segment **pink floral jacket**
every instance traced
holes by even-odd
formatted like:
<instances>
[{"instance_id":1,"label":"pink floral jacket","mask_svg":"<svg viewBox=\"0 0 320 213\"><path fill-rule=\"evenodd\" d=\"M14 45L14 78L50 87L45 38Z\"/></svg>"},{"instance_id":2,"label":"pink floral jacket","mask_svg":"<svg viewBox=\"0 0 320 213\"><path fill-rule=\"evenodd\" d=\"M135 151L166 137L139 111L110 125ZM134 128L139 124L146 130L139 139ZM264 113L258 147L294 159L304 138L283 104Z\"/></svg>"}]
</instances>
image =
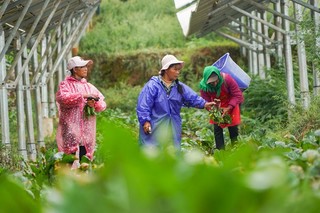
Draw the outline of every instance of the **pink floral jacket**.
<instances>
[{"instance_id":1,"label":"pink floral jacket","mask_svg":"<svg viewBox=\"0 0 320 213\"><path fill-rule=\"evenodd\" d=\"M98 95L100 99L94 104L95 112L100 112L106 109L107 106L104 100L104 96L99 91L96 87L89 83L88 83L86 79L78 80L68 75L59 85L56 95L59 117L59 122L57 130L56 139L59 151L68 154L74 153L78 151L79 145L85 146L87 152L86 156L92 160L95 149L96 139L96 116L85 117L83 110L87 100L83 98L83 94L91 94Z\"/></svg>"}]
</instances>

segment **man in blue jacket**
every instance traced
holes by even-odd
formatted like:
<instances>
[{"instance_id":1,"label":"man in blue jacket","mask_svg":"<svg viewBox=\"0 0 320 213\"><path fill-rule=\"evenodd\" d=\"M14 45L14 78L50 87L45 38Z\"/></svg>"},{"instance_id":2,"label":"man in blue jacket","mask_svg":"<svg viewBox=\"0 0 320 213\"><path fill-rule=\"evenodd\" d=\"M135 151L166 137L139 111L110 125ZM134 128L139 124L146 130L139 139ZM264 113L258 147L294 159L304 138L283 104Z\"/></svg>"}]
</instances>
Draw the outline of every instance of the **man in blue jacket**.
<instances>
[{"instance_id":1,"label":"man in blue jacket","mask_svg":"<svg viewBox=\"0 0 320 213\"><path fill-rule=\"evenodd\" d=\"M188 86L178 80L180 72L184 65L184 62L179 60L174 55L165 55L162 60L162 67L158 76L153 76L145 85L139 95L137 105L137 114L140 125L139 136L139 143L142 145L151 145L156 146L166 142L172 142L176 148L180 149L181 145L181 128L182 126L180 113L183 106L203 109L204 108L209 108L216 103L212 102L207 102Z\"/></svg>"}]
</instances>

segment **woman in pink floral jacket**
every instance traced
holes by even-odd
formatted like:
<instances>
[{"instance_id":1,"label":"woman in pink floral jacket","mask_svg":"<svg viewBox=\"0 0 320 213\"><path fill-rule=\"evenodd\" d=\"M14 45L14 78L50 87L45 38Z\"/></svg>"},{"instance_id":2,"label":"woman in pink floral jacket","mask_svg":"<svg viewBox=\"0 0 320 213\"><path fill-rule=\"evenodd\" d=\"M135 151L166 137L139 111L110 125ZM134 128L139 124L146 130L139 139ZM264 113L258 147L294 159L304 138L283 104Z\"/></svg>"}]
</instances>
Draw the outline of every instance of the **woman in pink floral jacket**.
<instances>
[{"instance_id":1,"label":"woman in pink floral jacket","mask_svg":"<svg viewBox=\"0 0 320 213\"><path fill-rule=\"evenodd\" d=\"M59 123L58 125L56 139L59 151L68 154L76 154L80 161L83 155L86 155L92 161L96 142L96 119L95 112L100 112L106 109L106 104L104 100L104 97L99 90L85 79L88 73L88 67L86 66L93 64L92 60L84 60L78 56L76 56L71 58L68 62L67 68L71 72L71 76L67 76L59 85L56 97L59 115Z\"/></svg>"}]
</instances>

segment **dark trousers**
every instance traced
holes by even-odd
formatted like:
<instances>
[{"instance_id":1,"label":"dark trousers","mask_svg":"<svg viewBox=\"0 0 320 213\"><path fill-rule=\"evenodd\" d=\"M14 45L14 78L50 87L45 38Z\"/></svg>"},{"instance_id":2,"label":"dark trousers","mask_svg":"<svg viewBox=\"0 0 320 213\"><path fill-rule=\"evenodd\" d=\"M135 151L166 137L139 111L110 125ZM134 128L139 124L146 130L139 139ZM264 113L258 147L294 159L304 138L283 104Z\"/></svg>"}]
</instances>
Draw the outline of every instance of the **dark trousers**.
<instances>
[{"instance_id":1,"label":"dark trousers","mask_svg":"<svg viewBox=\"0 0 320 213\"><path fill-rule=\"evenodd\" d=\"M87 152L86 151L85 146L79 146L79 158L80 162L82 158L85 154L86 155Z\"/></svg>"},{"instance_id":2,"label":"dark trousers","mask_svg":"<svg viewBox=\"0 0 320 213\"><path fill-rule=\"evenodd\" d=\"M224 136L223 132L223 128L222 128L216 124L214 124L214 132L216 147L218 149L224 149L225 147ZM237 136L239 135L238 126L236 125L237 126L232 126L228 127L228 129L231 141L232 144L236 142L237 140Z\"/></svg>"}]
</instances>

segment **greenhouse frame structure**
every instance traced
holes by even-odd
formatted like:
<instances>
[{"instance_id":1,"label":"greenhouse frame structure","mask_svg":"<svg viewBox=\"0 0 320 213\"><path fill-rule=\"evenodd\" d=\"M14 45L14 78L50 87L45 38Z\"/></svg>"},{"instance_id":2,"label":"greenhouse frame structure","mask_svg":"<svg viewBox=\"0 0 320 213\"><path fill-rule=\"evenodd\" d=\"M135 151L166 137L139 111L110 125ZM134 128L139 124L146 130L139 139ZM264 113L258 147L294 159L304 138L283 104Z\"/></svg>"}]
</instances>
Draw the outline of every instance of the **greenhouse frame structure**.
<instances>
[{"instance_id":1,"label":"greenhouse frame structure","mask_svg":"<svg viewBox=\"0 0 320 213\"><path fill-rule=\"evenodd\" d=\"M177 16L185 36L195 35L202 37L207 34L213 32L235 42L241 46L241 52L248 60L249 74L258 76L262 79L266 78L266 71L272 67L270 56L274 56L277 61L273 67L283 63L286 71L285 75L287 84L288 101L291 106L296 106L293 72L293 45L297 50L300 81L300 95L303 107L306 109L310 106L311 93L317 97L320 93L320 80L319 76L320 56L320 37L319 33L320 21L320 10L318 0L200 0L196 1L192 0L174 0L176 8L178 9ZM308 60L306 55L304 33L315 33L316 37L314 44L317 50L317 60ZM309 32L303 32L301 26L304 17L309 16L313 21L315 28ZM307 61L312 64L313 91L309 92Z\"/></svg>"},{"instance_id":2,"label":"greenhouse frame structure","mask_svg":"<svg viewBox=\"0 0 320 213\"><path fill-rule=\"evenodd\" d=\"M2 150L10 152L12 145L12 133L10 136L10 126L15 125L17 130L18 152L25 160L36 160L37 156L37 152L41 147L45 147L45 137L52 134L54 126L54 119L56 116L55 93L54 88L65 76L66 65L65 58L71 57L72 53L72 48L76 46L81 38L100 4L100 0L70 0L66 1L60 0L0 0L0 107L2 154L7 153ZM16 110L16 119L9 118L9 105Z\"/></svg>"}]
</instances>

